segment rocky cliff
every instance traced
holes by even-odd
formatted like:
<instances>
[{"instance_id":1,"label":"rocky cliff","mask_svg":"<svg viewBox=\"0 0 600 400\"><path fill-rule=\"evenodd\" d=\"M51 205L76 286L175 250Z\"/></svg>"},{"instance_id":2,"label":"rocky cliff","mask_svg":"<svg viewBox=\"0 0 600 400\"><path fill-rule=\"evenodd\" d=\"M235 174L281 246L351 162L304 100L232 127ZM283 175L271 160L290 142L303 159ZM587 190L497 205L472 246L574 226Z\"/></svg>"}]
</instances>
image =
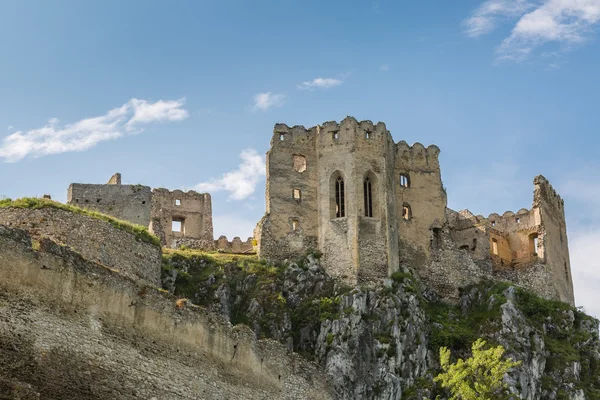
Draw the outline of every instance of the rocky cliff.
<instances>
[{"instance_id":1,"label":"rocky cliff","mask_svg":"<svg viewBox=\"0 0 600 400\"><path fill-rule=\"evenodd\" d=\"M506 378L515 399L600 399L600 342L598 334L598 321L564 303L545 300L522 289L506 284L482 284L464 289L457 304L451 305L439 301L434 294L425 290L409 270L395 273L382 288L348 287L335 283L319 264L318 255L309 255L301 260L270 266L251 257L210 256L189 252L171 252L163 258L163 284L165 289L224 316L234 323L245 323L260 337L273 338L287 345L288 349L318 363L325 372L337 399L398 399L447 398L448 394L431 381L437 372L439 346L447 346L458 357L468 356L469 345L479 337L506 348L510 357L522 361L522 365L511 372Z\"/></svg>"}]
</instances>

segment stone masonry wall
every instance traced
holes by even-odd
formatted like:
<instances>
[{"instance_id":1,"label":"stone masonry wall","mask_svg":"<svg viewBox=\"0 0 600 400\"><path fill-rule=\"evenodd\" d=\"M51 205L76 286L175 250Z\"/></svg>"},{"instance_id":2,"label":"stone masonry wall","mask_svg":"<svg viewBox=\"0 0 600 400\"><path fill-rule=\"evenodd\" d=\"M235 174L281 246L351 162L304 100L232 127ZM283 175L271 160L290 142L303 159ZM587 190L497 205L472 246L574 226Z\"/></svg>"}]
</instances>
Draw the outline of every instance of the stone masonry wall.
<instances>
[{"instance_id":1,"label":"stone masonry wall","mask_svg":"<svg viewBox=\"0 0 600 400\"><path fill-rule=\"evenodd\" d=\"M293 353L289 354L284 346L271 340L256 341L250 329L244 326L233 327L221 317L174 298L153 288L142 285L98 264L86 261L76 254L43 238L37 250L32 249L31 241L25 232L0 226L0 337L0 398L64 400L78 399L101 400L159 399L163 400L220 399L302 399L323 400L333 398L322 371Z\"/></svg>"},{"instance_id":2,"label":"stone masonry wall","mask_svg":"<svg viewBox=\"0 0 600 400\"><path fill-rule=\"evenodd\" d=\"M152 285L160 287L161 249L155 245L141 241L132 234L117 228L109 223L89 216L55 208L48 207L39 209L9 208L0 208L0 224L25 230L37 239L48 238L60 244L68 246L88 259L100 263L105 266L120 271L123 275L136 279L141 279Z\"/></svg>"},{"instance_id":3,"label":"stone masonry wall","mask_svg":"<svg viewBox=\"0 0 600 400\"><path fill-rule=\"evenodd\" d=\"M95 184L86 184L74 183L69 186L67 200L67 204L69 204L99 212L146 227L149 226L152 195L150 186L132 185L108 184L103 185ZM111 181L117 182L116 178L112 177Z\"/></svg>"},{"instance_id":4,"label":"stone masonry wall","mask_svg":"<svg viewBox=\"0 0 600 400\"><path fill-rule=\"evenodd\" d=\"M254 240L251 236L244 242L238 237L234 237L232 241L228 241L227 236L220 236L215 242L215 249L223 251L229 253L250 253L254 252Z\"/></svg>"},{"instance_id":5,"label":"stone masonry wall","mask_svg":"<svg viewBox=\"0 0 600 400\"><path fill-rule=\"evenodd\" d=\"M152 204L150 215L152 231L156 234L156 227L162 227L159 237L163 240L163 246L174 247L173 240L189 239L188 245L210 251L214 246L211 197L206 193L202 194L194 191L184 192L180 190L154 189L152 193ZM173 221L178 221L181 225L181 231L173 231Z\"/></svg>"}]
</instances>

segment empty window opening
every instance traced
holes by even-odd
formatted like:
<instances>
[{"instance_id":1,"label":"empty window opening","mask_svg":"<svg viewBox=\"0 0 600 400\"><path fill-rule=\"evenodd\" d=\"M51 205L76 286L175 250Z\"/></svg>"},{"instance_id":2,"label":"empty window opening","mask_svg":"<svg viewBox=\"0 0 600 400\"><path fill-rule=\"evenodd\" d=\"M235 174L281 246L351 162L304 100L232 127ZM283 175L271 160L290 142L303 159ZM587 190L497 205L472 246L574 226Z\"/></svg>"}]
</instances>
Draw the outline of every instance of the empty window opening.
<instances>
[{"instance_id":1,"label":"empty window opening","mask_svg":"<svg viewBox=\"0 0 600 400\"><path fill-rule=\"evenodd\" d=\"M497 255L498 255L498 243L496 239L492 239L492 254Z\"/></svg>"},{"instance_id":2,"label":"empty window opening","mask_svg":"<svg viewBox=\"0 0 600 400\"><path fill-rule=\"evenodd\" d=\"M332 138L335 140L338 140L339 138L339 132L335 131L337 132L333 132L332 134Z\"/></svg>"},{"instance_id":3,"label":"empty window opening","mask_svg":"<svg viewBox=\"0 0 600 400\"><path fill-rule=\"evenodd\" d=\"M407 221L411 219L412 215L411 214L411 210L410 205L406 204L404 204L402 210L402 218Z\"/></svg>"},{"instance_id":4,"label":"empty window opening","mask_svg":"<svg viewBox=\"0 0 600 400\"><path fill-rule=\"evenodd\" d=\"M173 219L171 222L171 232L178 232L183 233L183 226L184 220L182 219Z\"/></svg>"},{"instance_id":5,"label":"empty window opening","mask_svg":"<svg viewBox=\"0 0 600 400\"><path fill-rule=\"evenodd\" d=\"M175 199L175 205L177 206L181 206L181 200L179 199Z\"/></svg>"},{"instance_id":6,"label":"empty window opening","mask_svg":"<svg viewBox=\"0 0 600 400\"><path fill-rule=\"evenodd\" d=\"M538 255L539 251L539 244L538 233L533 233L535 234L531 234L529 238L530 242L530 251L531 253L534 257Z\"/></svg>"},{"instance_id":7,"label":"empty window opening","mask_svg":"<svg viewBox=\"0 0 600 400\"><path fill-rule=\"evenodd\" d=\"M520 218L517 217L516 219L516 223L519 224L520 222Z\"/></svg>"},{"instance_id":8,"label":"empty window opening","mask_svg":"<svg viewBox=\"0 0 600 400\"><path fill-rule=\"evenodd\" d=\"M297 219L292 219L292 229L293 231L297 231L299 228L299 220Z\"/></svg>"},{"instance_id":9,"label":"empty window opening","mask_svg":"<svg viewBox=\"0 0 600 400\"><path fill-rule=\"evenodd\" d=\"M469 246L467 245L463 245L462 247L461 245L459 249L462 250L467 251L469 250Z\"/></svg>"},{"instance_id":10,"label":"empty window opening","mask_svg":"<svg viewBox=\"0 0 600 400\"><path fill-rule=\"evenodd\" d=\"M343 181L342 177L338 177L335 184L335 204L336 218L344 217L345 215L344 181Z\"/></svg>"},{"instance_id":11,"label":"empty window opening","mask_svg":"<svg viewBox=\"0 0 600 400\"><path fill-rule=\"evenodd\" d=\"M282 141L286 140L285 139L285 135L284 134L280 134L279 136L279 140Z\"/></svg>"},{"instance_id":12,"label":"empty window opening","mask_svg":"<svg viewBox=\"0 0 600 400\"><path fill-rule=\"evenodd\" d=\"M476 250L477 244L477 240L475 237L472 242L472 245L471 250L474 251Z\"/></svg>"},{"instance_id":13,"label":"empty window opening","mask_svg":"<svg viewBox=\"0 0 600 400\"><path fill-rule=\"evenodd\" d=\"M294 189L293 190L293 199L296 200L301 200L301 190L296 188Z\"/></svg>"},{"instance_id":14,"label":"empty window opening","mask_svg":"<svg viewBox=\"0 0 600 400\"><path fill-rule=\"evenodd\" d=\"M293 155L293 166L294 170L301 173L305 171L307 166L306 157L302 155Z\"/></svg>"},{"instance_id":15,"label":"empty window opening","mask_svg":"<svg viewBox=\"0 0 600 400\"><path fill-rule=\"evenodd\" d=\"M365 216L369 217L373 217L372 191L372 189L371 180L367 177L364 181L364 198Z\"/></svg>"},{"instance_id":16,"label":"empty window opening","mask_svg":"<svg viewBox=\"0 0 600 400\"><path fill-rule=\"evenodd\" d=\"M400 177L400 186L408 188L410 184L409 176L405 174L401 174Z\"/></svg>"},{"instance_id":17,"label":"empty window opening","mask_svg":"<svg viewBox=\"0 0 600 400\"><path fill-rule=\"evenodd\" d=\"M365 138L368 139L370 139L371 135L371 134L368 130L365 134Z\"/></svg>"},{"instance_id":18,"label":"empty window opening","mask_svg":"<svg viewBox=\"0 0 600 400\"><path fill-rule=\"evenodd\" d=\"M492 226L496 226L496 222L494 221L492 221L491 224Z\"/></svg>"}]
</instances>

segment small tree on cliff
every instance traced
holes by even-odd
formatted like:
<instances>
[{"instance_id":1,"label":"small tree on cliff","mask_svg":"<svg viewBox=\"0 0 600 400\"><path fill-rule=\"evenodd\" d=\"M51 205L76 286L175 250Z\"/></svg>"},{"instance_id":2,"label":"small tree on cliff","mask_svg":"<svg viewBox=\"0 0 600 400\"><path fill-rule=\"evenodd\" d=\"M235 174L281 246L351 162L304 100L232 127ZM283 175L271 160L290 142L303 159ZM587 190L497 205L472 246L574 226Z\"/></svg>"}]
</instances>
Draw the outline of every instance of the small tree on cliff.
<instances>
[{"instance_id":1,"label":"small tree on cliff","mask_svg":"<svg viewBox=\"0 0 600 400\"><path fill-rule=\"evenodd\" d=\"M450 364L450 351L445 347L440 348L440 362L443 372L434 378L434 382L440 382L443 387L450 390L452 394L451 400L501 400L510 398L507 385L503 383L503 377L510 369L521 364L510 359L503 361L502 359L505 349L501 346L484 349L487 342L479 338L472 346L472 356L465 360L460 359L454 364Z\"/></svg>"}]
</instances>

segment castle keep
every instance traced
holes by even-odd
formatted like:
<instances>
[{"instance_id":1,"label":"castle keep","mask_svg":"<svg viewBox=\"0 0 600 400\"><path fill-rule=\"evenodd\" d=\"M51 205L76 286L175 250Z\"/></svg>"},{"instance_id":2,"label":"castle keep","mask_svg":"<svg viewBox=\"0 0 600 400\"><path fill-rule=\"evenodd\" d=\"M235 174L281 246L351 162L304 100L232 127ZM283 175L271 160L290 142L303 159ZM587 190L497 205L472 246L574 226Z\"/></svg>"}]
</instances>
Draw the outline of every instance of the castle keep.
<instances>
[{"instance_id":1,"label":"castle keep","mask_svg":"<svg viewBox=\"0 0 600 400\"><path fill-rule=\"evenodd\" d=\"M426 148L419 142L410 147L405 141L395 142L383 123L359 122L349 116L340 123L330 122L309 129L299 126L276 124L267 157L266 213L255 230L259 256L275 261L300 255L312 248L323 252L322 262L331 274L351 284L379 282L402 267L410 267L416 270L426 284L445 298L458 298L458 288L483 279L508 280L529 288L547 297L574 303L563 202L543 176L535 177L533 209L491 215L487 218L474 215L467 210L459 212L448 209L446 192L442 184L438 157L440 150L435 144Z\"/></svg>"}]
</instances>

